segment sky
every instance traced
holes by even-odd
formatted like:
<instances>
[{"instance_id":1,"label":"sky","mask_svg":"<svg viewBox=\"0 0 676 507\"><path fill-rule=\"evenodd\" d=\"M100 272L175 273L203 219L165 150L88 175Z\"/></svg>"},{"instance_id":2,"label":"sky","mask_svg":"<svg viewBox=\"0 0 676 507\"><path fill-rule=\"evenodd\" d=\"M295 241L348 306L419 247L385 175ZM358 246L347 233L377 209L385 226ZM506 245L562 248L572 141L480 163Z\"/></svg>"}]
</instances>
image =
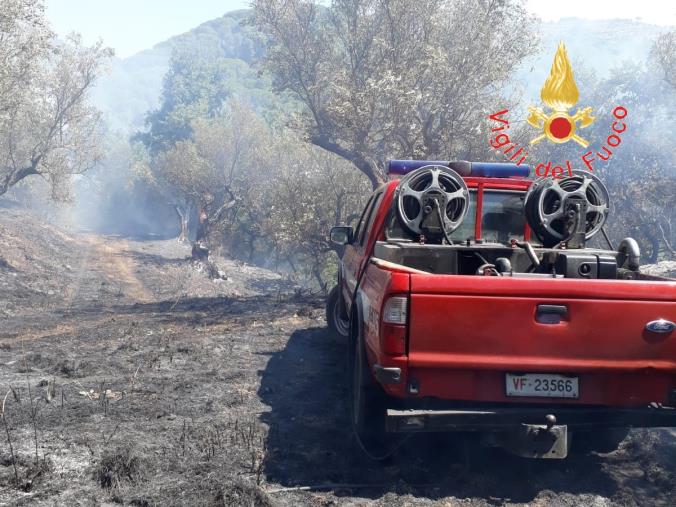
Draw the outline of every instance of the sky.
<instances>
[{"instance_id":1,"label":"sky","mask_svg":"<svg viewBox=\"0 0 676 507\"><path fill-rule=\"evenodd\" d=\"M230 11L249 7L250 0L45 0L48 18L54 30L60 35L76 32L80 33L86 43L90 44L102 38L106 46L114 48L118 57L125 58L165 40L174 35L186 32L204 22L221 16Z\"/></svg>"},{"instance_id":2,"label":"sky","mask_svg":"<svg viewBox=\"0 0 676 507\"><path fill-rule=\"evenodd\" d=\"M118 57L125 58L154 45L170 37L187 31L206 21L221 16L227 12L249 6L250 0L46 0L47 14L54 30L61 36L74 31L82 34L84 41L89 44L102 39L106 45L115 49ZM527 0L528 9L546 21L555 21L563 17L580 17L594 19L626 18L631 19L641 18L644 22L666 26L676 26L676 0Z\"/></svg>"},{"instance_id":3,"label":"sky","mask_svg":"<svg viewBox=\"0 0 676 507\"><path fill-rule=\"evenodd\" d=\"M617 18L632 19L638 19L647 23L665 26L676 26L676 2L672 0L560 0L556 1L548 0L527 0L528 8L545 21L555 21L563 17L580 17L590 19L613 19Z\"/></svg>"}]
</instances>

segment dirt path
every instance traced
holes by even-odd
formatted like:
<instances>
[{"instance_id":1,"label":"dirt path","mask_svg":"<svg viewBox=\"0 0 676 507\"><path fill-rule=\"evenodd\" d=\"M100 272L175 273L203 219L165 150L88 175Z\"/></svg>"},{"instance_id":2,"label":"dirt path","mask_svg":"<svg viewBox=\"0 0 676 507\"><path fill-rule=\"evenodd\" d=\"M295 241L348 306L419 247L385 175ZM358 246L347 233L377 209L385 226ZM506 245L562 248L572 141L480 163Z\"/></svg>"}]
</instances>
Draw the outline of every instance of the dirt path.
<instances>
[{"instance_id":1,"label":"dirt path","mask_svg":"<svg viewBox=\"0 0 676 507\"><path fill-rule=\"evenodd\" d=\"M18 318L6 320L0 331L0 345L9 345L17 339L32 341L45 338L70 334L100 325L99 319L80 315L65 316L64 312L83 306L83 299L94 305L108 286L117 303L139 304L150 303L156 299L135 274L143 268L134 258L128 241L121 239L91 235L68 236L56 229L55 234L64 241L77 244L79 248L79 256L67 260L76 266L69 277L63 277L62 298L50 307L49 312L41 305L24 307ZM104 304L110 304L103 293ZM23 270L30 270L32 266L26 265ZM93 293L92 288L98 288L97 293Z\"/></svg>"},{"instance_id":2,"label":"dirt path","mask_svg":"<svg viewBox=\"0 0 676 507\"><path fill-rule=\"evenodd\" d=\"M145 303L155 300L152 294L135 275L140 268L138 264L130 254L129 243L123 239L104 238L94 235L88 235L83 237L89 246L89 254L87 259L90 264L89 269L100 270L111 283L120 285L125 295L140 303Z\"/></svg>"}]
</instances>

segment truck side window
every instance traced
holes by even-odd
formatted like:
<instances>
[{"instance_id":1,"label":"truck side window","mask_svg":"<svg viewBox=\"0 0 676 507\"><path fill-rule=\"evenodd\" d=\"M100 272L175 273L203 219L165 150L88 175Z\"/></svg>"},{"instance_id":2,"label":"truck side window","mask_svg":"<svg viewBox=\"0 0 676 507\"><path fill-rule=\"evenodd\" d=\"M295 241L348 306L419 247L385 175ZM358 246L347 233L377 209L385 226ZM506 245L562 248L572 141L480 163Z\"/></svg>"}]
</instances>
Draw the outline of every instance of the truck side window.
<instances>
[{"instance_id":1,"label":"truck side window","mask_svg":"<svg viewBox=\"0 0 676 507\"><path fill-rule=\"evenodd\" d=\"M384 193L382 192L374 196L374 204L372 208L369 212L369 216L367 219L367 226L363 229L363 233L359 239L359 243L362 247L369 236L372 228L375 217L377 214L377 210L380 206Z\"/></svg>"},{"instance_id":2,"label":"truck side window","mask_svg":"<svg viewBox=\"0 0 676 507\"><path fill-rule=\"evenodd\" d=\"M365 227L365 223L367 219L370 212L371 207L374 201L374 195L368 201L361 215L356 229L354 235L355 238L359 238L362 232Z\"/></svg>"}]
</instances>

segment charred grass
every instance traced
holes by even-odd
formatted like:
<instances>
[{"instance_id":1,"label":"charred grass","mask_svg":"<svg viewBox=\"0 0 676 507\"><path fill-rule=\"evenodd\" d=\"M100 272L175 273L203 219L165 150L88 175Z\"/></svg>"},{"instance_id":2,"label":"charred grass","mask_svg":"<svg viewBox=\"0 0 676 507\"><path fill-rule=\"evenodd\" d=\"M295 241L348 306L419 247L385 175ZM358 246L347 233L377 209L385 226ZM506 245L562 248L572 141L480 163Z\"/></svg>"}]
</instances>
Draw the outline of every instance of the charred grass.
<instances>
[{"instance_id":1,"label":"charred grass","mask_svg":"<svg viewBox=\"0 0 676 507\"><path fill-rule=\"evenodd\" d=\"M14 458L3 453L0 502L27 504L41 501L68 504L73 498L106 498L114 502L139 505L181 505L198 504L233 505L232 500L258 506L266 497L262 488L267 451L267 428L259 419L266 408L257 397L259 375L268 357L252 344L268 342L264 349L277 350L280 329L295 324L298 303L257 298L243 305L255 308L253 321L235 305L188 301L173 307L174 320L163 305L135 306L116 310L115 316L103 320L99 326L87 326L87 331L16 343L1 351L3 383L12 387L5 411L8 433L14 447ZM50 478L45 483L38 480L46 474ZM95 317L84 311L84 320ZM16 461L18 481L12 470ZM32 404L38 406L37 413L31 411ZM32 463L45 463L38 469Z\"/></svg>"},{"instance_id":2,"label":"charred grass","mask_svg":"<svg viewBox=\"0 0 676 507\"><path fill-rule=\"evenodd\" d=\"M0 335L0 396L6 397L0 436L0 505L212 505L216 506L377 505L674 505L676 438L668 431L634 431L619 451L606 455L575 456L565 461L528 461L478 447L472 439L430 435L411 438L389 460L374 463L363 456L352 438L347 414L344 347L329 337L322 319L322 300L300 296L273 273L223 260L229 280L214 283L184 259L187 249L172 242L125 242L115 239L83 243L54 234L55 261L23 244L30 256L44 260L38 267L23 263L19 252L6 252L3 256L17 271L1 268L0 277L6 287L30 286L27 295L8 292ZM61 278L64 265L79 266L69 255L90 260L80 270L79 282L120 288L103 291L79 286L66 274ZM133 281L113 279L104 255L115 255ZM63 292L79 296L60 301L39 296L55 284L52 277L64 282ZM104 248L81 251L103 242Z\"/></svg>"}]
</instances>

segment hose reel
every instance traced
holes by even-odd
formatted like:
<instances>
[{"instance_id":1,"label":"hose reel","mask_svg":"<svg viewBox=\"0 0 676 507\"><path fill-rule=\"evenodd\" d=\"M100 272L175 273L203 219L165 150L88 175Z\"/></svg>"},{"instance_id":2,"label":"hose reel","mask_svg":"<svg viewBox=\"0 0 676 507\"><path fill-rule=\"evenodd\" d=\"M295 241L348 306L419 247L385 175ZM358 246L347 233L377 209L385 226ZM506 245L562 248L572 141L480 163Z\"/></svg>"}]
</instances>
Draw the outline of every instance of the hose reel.
<instances>
[{"instance_id":1,"label":"hose reel","mask_svg":"<svg viewBox=\"0 0 676 507\"><path fill-rule=\"evenodd\" d=\"M573 171L573 176L561 179L542 177L533 183L526 195L524 204L527 221L532 230L545 247L552 247L563 242L569 243L570 247L583 247L585 241L590 239L600 231L606 221L609 210L609 194L604 184L594 175L585 171Z\"/></svg>"},{"instance_id":2,"label":"hose reel","mask_svg":"<svg viewBox=\"0 0 676 507\"><path fill-rule=\"evenodd\" d=\"M469 206L469 194L466 184L458 173L448 167L439 165L427 165L413 171L406 175L399 184L397 200L397 207L399 218L406 228L416 235L424 235L433 238L447 237L461 225L467 213Z\"/></svg>"}]
</instances>

